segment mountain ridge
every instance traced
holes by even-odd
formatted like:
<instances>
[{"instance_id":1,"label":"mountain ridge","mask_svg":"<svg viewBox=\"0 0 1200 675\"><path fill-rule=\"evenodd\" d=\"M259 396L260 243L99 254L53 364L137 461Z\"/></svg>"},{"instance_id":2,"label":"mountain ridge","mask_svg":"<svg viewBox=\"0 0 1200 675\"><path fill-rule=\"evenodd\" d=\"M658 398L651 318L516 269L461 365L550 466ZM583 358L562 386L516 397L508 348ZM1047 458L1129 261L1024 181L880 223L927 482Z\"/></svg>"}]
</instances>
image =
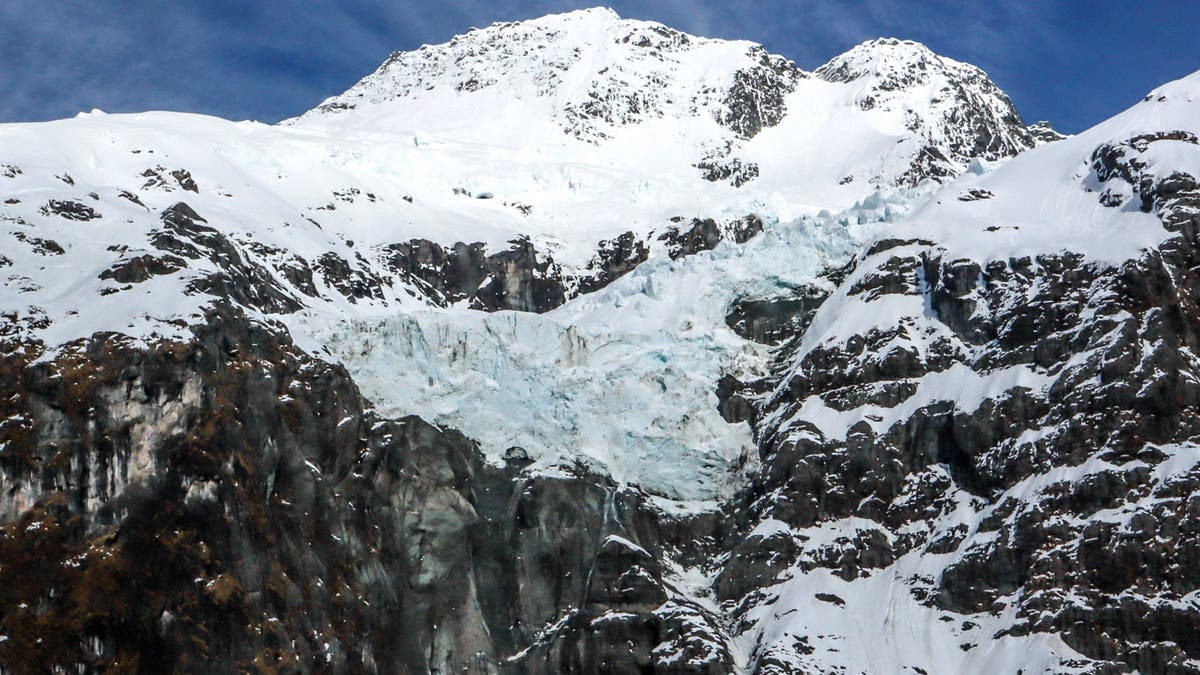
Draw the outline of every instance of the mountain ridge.
<instances>
[{"instance_id":1,"label":"mountain ridge","mask_svg":"<svg viewBox=\"0 0 1200 675\"><path fill-rule=\"evenodd\" d=\"M800 80L816 78L832 82L858 81L867 91L857 93L852 103L867 111L877 104L900 109L904 125L924 136L925 146L912 151L913 168L907 175L869 178L913 184L924 177L946 178L961 171L966 160L977 155L993 161L1032 146L1034 141L1007 97L979 69L937 55L916 42L885 39L864 42L810 73L755 43L698 38L653 22L623 19L609 9L591 9L550 16L528 22L498 23L439 45L426 45L414 52L395 52L379 69L343 93L285 124L312 124L328 117L350 116L360 104L375 109L391 101L425 97L438 86L473 92L500 84L519 99L554 98L552 116L565 133L594 144L610 138L617 128L659 117L712 118L734 134L701 133L701 142L718 161L765 128L777 126L787 115L786 97ZM941 110L925 111L929 104L915 91L908 101L901 93L923 86L934 89L927 77L938 78L939 94L953 99ZM868 60L889 72L856 70L852 79L846 76L852 60ZM438 107L453 117L454 104L444 100ZM363 121L369 126L387 125L385 118ZM534 68L527 60L535 52L542 61ZM624 46L621 59L604 60ZM966 115L952 115L954 109L969 110ZM736 173L734 167L716 173ZM392 115L403 117L402 107Z\"/></svg>"}]
</instances>

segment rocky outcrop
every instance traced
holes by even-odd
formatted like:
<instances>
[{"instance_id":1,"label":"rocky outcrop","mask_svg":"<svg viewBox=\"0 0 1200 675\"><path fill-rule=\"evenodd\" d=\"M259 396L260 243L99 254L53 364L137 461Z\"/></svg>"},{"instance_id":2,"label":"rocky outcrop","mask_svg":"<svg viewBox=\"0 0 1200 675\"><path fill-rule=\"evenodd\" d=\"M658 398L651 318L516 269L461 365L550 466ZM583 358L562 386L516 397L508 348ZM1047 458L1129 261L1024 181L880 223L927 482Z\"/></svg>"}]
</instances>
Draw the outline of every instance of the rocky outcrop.
<instances>
[{"instance_id":1,"label":"rocky outcrop","mask_svg":"<svg viewBox=\"0 0 1200 675\"><path fill-rule=\"evenodd\" d=\"M658 240L666 243L668 255L674 260L701 252L713 249L722 239L722 233L716 221L709 219L697 219L692 219L689 228L673 227L658 236Z\"/></svg>"},{"instance_id":2,"label":"rocky outcrop","mask_svg":"<svg viewBox=\"0 0 1200 675\"><path fill-rule=\"evenodd\" d=\"M650 258L650 241L629 231L616 238L597 242L595 255L582 270L566 270L526 238L511 241L508 249L490 254L483 243L457 243L451 247L420 239L384 247L381 252L388 269L424 293L433 304L444 307L463 302L472 309L490 312L508 310L542 313L556 308L575 296L600 290ZM744 243L762 231L763 223L758 216L752 214L727 223L719 223L712 219L693 218L686 229L677 224L685 221L681 216L654 239L665 244L667 256L677 259L711 249L725 239L738 244Z\"/></svg>"},{"instance_id":3,"label":"rocky outcrop","mask_svg":"<svg viewBox=\"0 0 1200 675\"><path fill-rule=\"evenodd\" d=\"M67 220L78 221L89 221L98 219L102 217L100 213L91 207L81 202L73 200L51 200L39 211L44 215L55 215Z\"/></svg>"},{"instance_id":4,"label":"rocky outcrop","mask_svg":"<svg viewBox=\"0 0 1200 675\"><path fill-rule=\"evenodd\" d=\"M189 341L138 347L117 334L100 334L39 362L26 350L4 354L0 467L7 490L0 523L0 670L7 672L111 672L115 667L147 672L283 670L289 672L603 672L605 663L673 672L728 672L730 661L717 619L673 588L664 570L664 556L702 558L694 539L718 527L716 517L670 518L645 505L645 496L585 472L569 477L529 477L517 452L506 466L488 466L469 439L414 418L382 419L372 414L344 370L299 352L284 336L228 307L214 310Z\"/></svg>"},{"instance_id":5,"label":"rocky outcrop","mask_svg":"<svg viewBox=\"0 0 1200 675\"><path fill-rule=\"evenodd\" d=\"M744 533L773 522L770 533L737 537L715 588L745 610L769 599L766 589L793 575L825 568L845 580L869 577L906 559L941 556L938 576L906 578L907 594L930 608L956 613L971 625L1008 620L992 639L1050 632L1092 660L1088 672L1198 672L1200 616L1182 599L1200 589L1189 563L1200 555L1193 532L1199 527L1192 486L1200 475L1200 393L1193 351L1200 345L1200 283L1194 219L1200 210L1196 180L1177 172L1156 177L1137 159L1153 142L1195 142L1167 134L1101 147L1092 158L1098 180L1137 208L1155 213L1175 238L1124 263L1100 263L1070 252L987 262L955 257L932 241L882 240L864 254L847 280L835 311L862 313L897 296L915 298L924 312L899 318L896 324L801 345L802 329L779 354L778 378L764 382L752 412L763 465L736 509ZM834 411L854 411L858 421L840 434L823 425L813 403ZM825 526L841 533L832 545L811 543ZM767 671L772 647L763 644L758 667ZM989 395L959 393L983 385Z\"/></svg>"},{"instance_id":6,"label":"rocky outcrop","mask_svg":"<svg viewBox=\"0 0 1200 675\"><path fill-rule=\"evenodd\" d=\"M124 260L114 265L100 274L100 279L110 279L118 283L127 284L140 283L156 276L171 274L187 266L181 258L172 255L156 256L146 254Z\"/></svg>"},{"instance_id":7,"label":"rocky outcrop","mask_svg":"<svg viewBox=\"0 0 1200 675\"><path fill-rule=\"evenodd\" d=\"M472 302L473 308L491 311L503 309L538 312L544 312L560 305L567 300L559 269L548 256L545 261L539 261L533 245L527 240L519 240L509 249L490 256L488 261L491 274L486 283L478 289Z\"/></svg>"},{"instance_id":8,"label":"rocky outcrop","mask_svg":"<svg viewBox=\"0 0 1200 675\"><path fill-rule=\"evenodd\" d=\"M384 287L390 285L389 280L371 270L369 265L360 254L355 254L353 261L333 252L327 252L317 258L312 270L328 286L352 303L356 303L361 300L385 300ZM295 277L287 273L288 267L283 267L285 277L292 281ZM302 277L296 280L302 287L307 278ZM302 275L304 267L293 267L289 269L300 271Z\"/></svg>"},{"instance_id":9,"label":"rocky outcrop","mask_svg":"<svg viewBox=\"0 0 1200 675\"><path fill-rule=\"evenodd\" d=\"M673 218L672 222L676 223L657 236L657 240L665 243L668 256L673 260L678 259L715 248L721 242L727 240L738 244L745 243L762 231L763 225L761 218L752 214L728 223L720 223L710 218L704 219L692 218L686 227L678 224L685 222L682 217Z\"/></svg>"},{"instance_id":10,"label":"rocky outcrop","mask_svg":"<svg viewBox=\"0 0 1200 675\"><path fill-rule=\"evenodd\" d=\"M438 305L445 306L465 301L471 308L487 311L512 310L534 312L545 312L567 301L562 270L548 257L541 257L528 238L512 241L509 250L487 255L486 245L458 243L448 249L426 239L388 246L385 250L385 259L390 270L411 280Z\"/></svg>"},{"instance_id":11,"label":"rocky outcrop","mask_svg":"<svg viewBox=\"0 0 1200 675\"><path fill-rule=\"evenodd\" d=\"M590 262L584 274L577 281L577 293L587 293L601 289L634 269L640 264L648 259L650 251L647 243L632 232L627 232L614 239L598 242L595 258Z\"/></svg>"},{"instance_id":12,"label":"rocky outcrop","mask_svg":"<svg viewBox=\"0 0 1200 675\"><path fill-rule=\"evenodd\" d=\"M743 338L766 344L779 344L795 335L802 334L823 302L828 298L828 291L814 286L805 286L785 295L763 298L750 297L738 299L729 309L726 318L727 325Z\"/></svg>"},{"instance_id":13,"label":"rocky outcrop","mask_svg":"<svg viewBox=\"0 0 1200 675\"><path fill-rule=\"evenodd\" d=\"M699 169L704 179L713 182L728 182L734 187L739 188L756 179L760 173L759 167L756 163L729 156L729 150L725 152L711 155L695 164L695 168Z\"/></svg>"},{"instance_id":14,"label":"rocky outcrop","mask_svg":"<svg viewBox=\"0 0 1200 675\"><path fill-rule=\"evenodd\" d=\"M735 72L732 85L726 94L724 105L718 116L718 121L744 139L752 138L765 128L773 127L780 123L786 115L785 97L795 89L797 82L807 76L794 63L780 56L768 54L762 47L755 45L747 55L757 63L752 67L742 69Z\"/></svg>"},{"instance_id":15,"label":"rocky outcrop","mask_svg":"<svg viewBox=\"0 0 1200 675\"><path fill-rule=\"evenodd\" d=\"M265 266L245 255L239 246L185 203L181 202L162 212L160 217L161 227L151 232L150 241L155 248L171 255L161 259L177 262L181 259L209 262L215 270L192 279L188 286L188 292L205 294L227 299L241 306L269 313L290 313L299 309L302 305L275 277Z\"/></svg>"},{"instance_id":16,"label":"rocky outcrop","mask_svg":"<svg viewBox=\"0 0 1200 675\"><path fill-rule=\"evenodd\" d=\"M1028 126L1028 131L1032 139L1039 145L1062 140L1067 136L1054 129L1048 121L1039 121Z\"/></svg>"},{"instance_id":17,"label":"rocky outcrop","mask_svg":"<svg viewBox=\"0 0 1200 675\"><path fill-rule=\"evenodd\" d=\"M515 519L497 539L520 562L510 586L523 606L518 617L541 617L541 624L521 623L520 650L505 661L509 671L523 673L682 672L730 673L732 661L721 619L682 593L663 568L667 555L692 564L709 553L701 544L720 524L715 514L676 520L650 509L638 492L616 490L606 479L585 475L565 481L539 478L526 481L515 505ZM558 579L549 587L537 579Z\"/></svg>"}]
</instances>

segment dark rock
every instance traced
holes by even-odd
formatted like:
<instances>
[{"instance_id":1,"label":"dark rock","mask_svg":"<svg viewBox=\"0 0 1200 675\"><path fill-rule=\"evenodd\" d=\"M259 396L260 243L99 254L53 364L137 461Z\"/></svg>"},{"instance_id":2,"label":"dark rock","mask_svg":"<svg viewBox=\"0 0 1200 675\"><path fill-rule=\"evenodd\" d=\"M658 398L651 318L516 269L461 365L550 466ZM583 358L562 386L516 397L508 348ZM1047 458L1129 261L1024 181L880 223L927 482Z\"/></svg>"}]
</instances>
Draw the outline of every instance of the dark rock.
<instances>
[{"instance_id":1,"label":"dark rock","mask_svg":"<svg viewBox=\"0 0 1200 675\"><path fill-rule=\"evenodd\" d=\"M748 242L762 232L764 228L764 224L761 218L756 214L750 214L732 222L726 227L728 236L730 236L734 243L741 244Z\"/></svg>"},{"instance_id":2,"label":"dark rock","mask_svg":"<svg viewBox=\"0 0 1200 675\"><path fill-rule=\"evenodd\" d=\"M100 274L99 279L111 279L119 283L140 283L154 276L171 274L186 267L186 262L182 259L173 255L155 256L147 254L122 260Z\"/></svg>"},{"instance_id":3,"label":"dark rock","mask_svg":"<svg viewBox=\"0 0 1200 675\"><path fill-rule=\"evenodd\" d=\"M740 187L758 178L760 171L759 167L756 163L744 161L740 158L718 156L706 158L693 166L698 169L705 180L712 182L728 182L735 187Z\"/></svg>"},{"instance_id":4,"label":"dark rock","mask_svg":"<svg viewBox=\"0 0 1200 675\"><path fill-rule=\"evenodd\" d=\"M198 193L198 187L191 175L187 170L180 169L169 172L182 190Z\"/></svg>"},{"instance_id":5,"label":"dark rock","mask_svg":"<svg viewBox=\"0 0 1200 675\"><path fill-rule=\"evenodd\" d=\"M726 324L743 338L766 344L779 344L789 337L802 334L806 329L819 308L828 297L828 291L817 287L805 286L794 290L791 294L769 298L743 298L735 301L726 314Z\"/></svg>"},{"instance_id":6,"label":"dark rock","mask_svg":"<svg viewBox=\"0 0 1200 675\"><path fill-rule=\"evenodd\" d=\"M523 448L519 446L513 446L506 449L504 456L505 463L522 465L530 463L532 461L527 451Z\"/></svg>"},{"instance_id":7,"label":"dark rock","mask_svg":"<svg viewBox=\"0 0 1200 675\"><path fill-rule=\"evenodd\" d=\"M30 245L34 252L41 255L50 256L64 255L65 251L61 245L54 241L31 236L21 231L15 231L11 233L17 240Z\"/></svg>"},{"instance_id":8,"label":"dark rock","mask_svg":"<svg viewBox=\"0 0 1200 675\"><path fill-rule=\"evenodd\" d=\"M995 196L993 193L987 190L978 188L973 188L958 197L959 201L969 202L989 199Z\"/></svg>"},{"instance_id":9,"label":"dark rock","mask_svg":"<svg viewBox=\"0 0 1200 675\"><path fill-rule=\"evenodd\" d=\"M551 258L542 259L533 244L526 238L512 241L508 250L488 255L483 244L456 244L450 250L428 240L414 240L408 243L391 245L384 250L390 270L411 280L435 302L443 307L466 299L472 308L487 311L507 310L545 312L562 304L567 298L562 272Z\"/></svg>"},{"instance_id":10,"label":"dark rock","mask_svg":"<svg viewBox=\"0 0 1200 675\"><path fill-rule=\"evenodd\" d=\"M560 270L549 257L539 261L537 250L527 238L511 242L511 248L488 257L490 281L479 287L471 301L472 308L488 311L511 310L541 313L557 307L566 301L566 294Z\"/></svg>"},{"instance_id":11,"label":"dark rock","mask_svg":"<svg viewBox=\"0 0 1200 675\"><path fill-rule=\"evenodd\" d=\"M119 190L118 196L144 208L147 208L137 195L125 190Z\"/></svg>"},{"instance_id":12,"label":"dark rock","mask_svg":"<svg viewBox=\"0 0 1200 675\"><path fill-rule=\"evenodd\" d=\"M753 46L749 54L759 62L754 67L737 71L734 75L734 81L726 95L723 111L718 121L745 139L754 138L761 130L777 125L786 115L785 96L795 89L797 82L805 76L795 64L781 57L768 54L761 46Z\"/></svg>"},{"instance_id":13,"label":"dark rock","mask_svg":"<svg viewBox=\"0 0 1200 675\"><path fill-rule=\"evenodd\" d=\"M836 595L825 593L818 593L814 595L819 600L833 604L841 607L845 605L844 600Z\"/></svg>"},{"instance_id":14,"label":"dark rock","mask_svg":"<svg viewBox=\"0 0 1200 675\"><path fill-rule=\"evenodd\" d=\"M207 259L219 270L189 282L189 292L203 293L230 300L241 306L269 313L289 313L300 309L301 305L275 278L265 267L245 256L234 242L215 228L185 203L181 202L163 211L160 217L163 227L151 233L151 242L157 249L171 254L177 258L194 260Z\"/></svg>"},{"instance_id":15,"label":"dark rock","mask_svg":"<svg viewBox=\"0 0 1200 675\"><path fill-rule=\"evenodd\" d=\"M718 410L725 421L731 424L745 422L751 420L754 414L754 404L747 394L749 393L745 384L741 382L731 375L726 374L719 380L716 391L718 399Z\"/></svg>"},{"instance_id":16,"label":"dark rock","mask_svg":"<svg viewBox=\"0 0 1200 675\"><path fill-rule=\"evenodd\" d=\"M383 300L382 288L386 282L364 265L352 265L350 261L332 252L326 252L316 260L315 268L324 282L345 297L352 303L356 303L360 300ZM302 285L308 280L304 274L304 268L293 266L293 275Z\"/></svg>"},{"instance_id":17,"label":"dark rock","mask_svg":"<svg viewBox=\"0 0 1200 675\"><path fill-rule=\"evenodd\" d=\"M89 206L80 202L71 200L52 200L39 210L44 215L57 215L65 219L75 221L88 221L102 218L101 214Z\"/></svg>"},{"instance_id":18,"label":"dark rock","mask_svg":"<svg viewBox=\"0 0 1200 675\"><path fill-rule=\"evenodd\" d=\"M822 393L821 398L831 409L842 411L854 410L868 405L886 408L894 407L915 395L919 387L916 382L906 381L888 381L853 385Z\"/></svg>"},{"instance_id":19,"label":"dark rock","mask_svg":"<svg viewBox=\"0 0 1200 675\"><path fill-rule=\"evenodd\" d=\"M723 236L721 229L713 219L692 219L690 229L682 230L677 227L672 227L658 237L659 241L666 242L668 255L674 260L700 252L713 249L722 240Z\"/></svg>"},{"instance_id":20,"label":"dark rock","mask_svg":"<svg viewBox=\"0 0 1200 675\"><path fill-rule=\"evenodd\" d=\"M578 281L577 293L589 293L602 288L628 273L649 258L649 249L645 242L637 237L633 232L627 232L614 239L602 241L597 246L596 256L588 265L585 275Z\"/></svg>"}]
</instances>

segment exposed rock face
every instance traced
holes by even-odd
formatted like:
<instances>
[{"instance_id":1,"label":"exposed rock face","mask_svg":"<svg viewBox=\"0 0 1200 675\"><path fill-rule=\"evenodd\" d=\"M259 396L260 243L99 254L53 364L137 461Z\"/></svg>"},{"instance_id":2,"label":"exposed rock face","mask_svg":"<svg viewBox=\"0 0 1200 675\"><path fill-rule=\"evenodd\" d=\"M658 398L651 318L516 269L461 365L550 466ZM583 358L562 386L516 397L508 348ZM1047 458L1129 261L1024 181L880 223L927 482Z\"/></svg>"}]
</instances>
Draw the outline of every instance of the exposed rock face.
<instances>
[{"instance_id":1,"label":"exposed rock face","mask_svg":"<svg viewBox=\"0 0 1200 675\"><path fill-rule=\"evenodd\" d=\"M977 618L963 632L964 650L975 649L978 640L1053 632L1093 661L1087 672L1197 672L1199 615L1181 599L1200 589L1193 562L1200 557L1195 489L1200 476L1200 387L1193 354L1200 340L1200 284L1196 230L1200 201L1196 179L1178 172L1155 176L1139 158L1158 142L1195 143L1189 134L1156 134L1098 148L1093 156L1101 203L1117 206L1112 196L1155 215L1175 237L1131 261L1104 264L1070 252L986 262L953 257L932 241L882 240L865 253L843 287L840 311L858 311L899 296L916 297L926 313L902 318L891 330L876 329L801 349L802 331L779 353L781 377L758 385L769 390L755 416L763 465L737 511L745 529L780 522L770 536L747 536L737 544L716 585L719 594L750 609L786 575L827 569L845 581L868 577L907 559L945 556L937 576L907 578L908 593L922 603L963 617L1010 617L1000 635L971 637ZM966 384L979 377L1013 382L1001 396L978 400L932 394L942 376ZM855 411L860 420L841 436L829 434L810 413L814 400L834 411ZM781 653L801 660L813 647L797 651L778 643L762 646L757 658L763 673ZM823 527L836 523L842 535L831 545L808 543Z\"/></svg>"},{"instance_id":2,"label":"exposed rock face","mask_svg":"<svg viewBox=\"0 0 1200 675\"><path fill-rule=\"evenodd\" d=\"M757 62L755 66L737 71L734 76L734 82L726 95L724 109L719 113L718 121L727 126L742 138L752 138L765 128L773 127L781 122L786 114L785 96L795 89L797 81L807 76L794 63L780 56L768 54L762 47L755 46L748 55Z\"/></svg>"},{"instance_id":3,"label":"exposed rock face","mask_svg":"<svg viewBox=\"0 0 1200 675\"><path fill-rule=\"evenodd\" d=\"M726 317L726 324L744 338L767 344L778 344L789 338L803 333L817 310L828 296L828 291L815 287L798 288L791 294L767 298L741 298L731 307Z\"/></svg>"},{"instance_id":4,"label":"exposed rock face","mask_svg":"<svg viewBox=\"0 0 1200 675\"><path fill-rule=\"evenodd\" d=\"M417 286L435 305L444 307L463 302L471 308L490 312L508 310L542 313L554 309L577 295L597 291L633 270L650 257L650 242L629 231L616 238L597 242L595 255L585 268L576 271L564 270L548 254L540 253L528 239L513 240L509 249L489 254L483 243L458 243L448 248L427 240L416 240L384 247L383 252L388 270ZM740 245L762 231L762 219L753 214L721 225L716 220L693 218L687 230L673 224L655 238L664 243L668 257L677 259L711 249L725 239ZM341 276L351 274L347 268Z\"/></svg>"},{"instance_id":5,"label":"exposed rock face","mask_svg":"<svg viewBox=\"0 0 1200 675\"><path fill-rule=\"evenodd\" d=\"M1065 135L1055 130L1048 121L1039 121L1028 126L1028 132L1035 142L1039 145L1064 139Z\"/></svg>"},{"instance_id":6,"label":"exposed rock face","mask_svg":"<svg viewBox=\"0 0 1200 675\"><path fill-rule=\"evenodd\" d=\"M392 245L385 250L391 271L409 277L441 307L466 300L472 308L490 311L509 310L544 312L560 305L567 299L561 271L550 258L540 260L534 246L527 240L515 240L509 250L487 255L485 245L459 243L448 250L437 244L426 240L414 240L408 243Z\"/></svg>"},{"instance_id":7,"label":"exposed rock face","mask_svg":"<svg viewBox=\"0 0 1200 675\"><path fill-rule=\"evenodd\" d=\"M377 657L403 662L406 648L387 639L363 639L364 625L397 625L403 614L378 575L407 566L402 546L403 519L381 517L386 500L368 498L371 481L393 481L407 464L424 462L397 450L425 443L431 464L409 489L454 492L455 457L436 445L440 434L414 421L377 428L371 437L355 389L343 372L311 360L271 333L235 316L214 315L192 344L162 344L148 351L128 346L117 336L101 334L48 363L33 366L18 354L6 355L5 481L18 496L5 528L3 628L9 639L0 644L0 660L21 672L48 671L54 666L91 672L121 667L143 672L205 668L244 670L258 666L312 669L318 664L357 669L369 668ZM351 589L381 593L374 608L350 600ZM368 480L359 461L375 464Z\"/></svg>"},{"instance_id":8,"label":"exposed rock face","mask_svg":"<svg viewBox=\"0 0 1200 675\"><path fill-rule=\"evenodd\" d=\"M344 370L307 357L278 334L227 309L212 314L190 343L164 343L145 350L109 333L72 346L51 361L34 364L28 352L5 353L0 467L7 489L1 519L0 662L8 672L45 672L57 668L82 672L282 669L291 672L600 672L606 663L671 672L727 672L730 661L715 618L671 588L659 559L666 550L695 552L694 540L715 528L716 519L671 520L645 507L639 493L618 489L602 477L524 477L519 461L504 469L485 465L471 441L413 418L386 421L370 413ZM708 663L702 671L683 664Z\"/></svg>"},{"instance_id":9,"label":"exposed rock face","mask_svg":"<svg viewBox=\"0 0 1200 675\"><path fill-rule=\"evenodd\" d=\"M712 155L698 162L695 167L700 170L703 177L710 182L728 182L735 187L740 187L756 179L760 175L759 166L753 162L748 162L736 157L730 157L727 149L725 152Z\"/></svg>"},{"instance_id":10,"label":"exposed rock face","mask_svg":"<svg viewBox=\"0 0 1200 675\"><path fill-rule=\"evenodd\" d=\"M140 255L117 264L101 273L100 279L110 279L122 284L140 283L156 276L170 274L186 267L186 263L180 258L170 255L159 257L151 255Z\"/></svg>"},{"instance_id":11,"label":"exposed rock face","mask_svg":"<svg viewBox=\"0 0 1200 675\"><path fill-rule=\"evenodd\" d=\"M695 556L704 552L695 543L711 534L719 523L715 515L678 521L651 512L636 493L619 492L592 477L564 482L539 480L526 483L517 506L516 527L510 530L508 543L520 562L514 591L528 603L523 615L541 618L536 632L527 630L515 644L526 647L506 661L509 671L535 673L682 672L731 673L732 662L721 618L685 595L667 577L662 560L666 554ZM561 581L548 587L543 580L556 576ZM634 540L653 542L645 549ZM581 567L572 560L586 561Z\"/></svg>"},{"instance_id":12,"label":"exposed rock face","mask_svg":"<svg viewBox=\"0 0 1200 675\"><path fill-rule=\"evenodd\" d=\"M649 249L630 232L612 240L599 242L594 259L582 273L568 274L548 256L540 253L528 239L512 241L510 249L489 255L485 245L459 243L448 249L428 240L417 240L385 248L387 264L392 271L413 281L436 304L443 307L465 301L470 308L486 311L512 310L541 313L556 308L576 294L597 291L648 259Z\"/></svg>"},{"instance_id":13,"label":"exposed rock face","mask_svg":"<svg viewBox=\"0 0 1200 675\"><path fill-rule=\"evenodd\" d=\"M713 249L722 240L722 233L716 222L711 219L694 219L688 229L673 228L659 236L659 240L667 243L669 256L673 259L677 259L700 252Z\"/></svg>"},{"instance_id":14,"label":"exposed rock face","mask_svg":"<svg viewBox=\"0 0 1200 675\"><path fill-rule=\"evenodd\" d=\"M674 260L715 248L721 241L728 240L738 244L746 242L762 231L763 225L762 220L757 216L753 214L726 224L720 224L710 218L705 219L693 218L686 229L678 225L669 228L657 237L658 241L665 242L668 256ZM674 218L675 223L683 223L683 218Z\"/></svg>"},{"instance_id":15,"label":"exposed rock face","mask_svg":"<svg viewBox=\"0 0 1200 675\"><path fill-rule=\"evenodd\" d=\"M71 200L51 200L41 209L42 215L56 215L68 220L81 221L94 220L103 217L96 210L89 206L80 202Z\"/></svg>"},{"instance_id":16,"label":"exposed rock face","mask_svg":"<svg viewBox=\"0 0 1200 675\"><path fill-rule=\"evenodd\" d=\"M615 239L601 242L597 245L597 254L588 267L587 274L579 279L577 289L580 294L599 290L618 278L630 272L649 258L649 249L645 241L640 240L633 232L626 232Z\"/></svg>"},{"instance_id":17,"label":"exposed rock face","mask_svg":"<svg viewBox=\"0 0 1200 675\"><path fill-rule=\"evenodd\" d=\"M171 255L160 260L169 261L155 267L165 269L183 259L208 262L217 270L198 277L189 283L188 292L207 294L229 299L242 306L270 313L285 313L297 310L301 305L289 291L282 287L266 267L244 255L237 245L193 210L185 203L181 202L161 213L162 228L151 233L151 242L154 247Z\"/></svg>"}]
</instances>

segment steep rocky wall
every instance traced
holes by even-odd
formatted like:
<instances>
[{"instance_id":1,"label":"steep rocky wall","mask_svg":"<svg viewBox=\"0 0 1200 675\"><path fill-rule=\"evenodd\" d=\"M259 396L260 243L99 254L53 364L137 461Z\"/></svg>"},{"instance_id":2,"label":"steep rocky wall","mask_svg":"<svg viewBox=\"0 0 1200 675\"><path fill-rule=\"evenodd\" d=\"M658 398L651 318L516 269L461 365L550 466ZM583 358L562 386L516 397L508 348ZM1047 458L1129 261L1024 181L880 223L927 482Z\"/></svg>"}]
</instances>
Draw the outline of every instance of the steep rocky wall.
<instances>
[{"instance_id":1,"label":"steep rocky wall","mask_svg":"<svg viewBox=\"0 0 1200 675\"><path fill-rule=\"evenodd\" d=\"M1096 195L1105 206L1153 212L1174 238L1125 262L1099 261L1071 252L986 261L963 258L930 239L881 240L865 252L825 311L861 316L886 305L908 307L892 325L817 341L798 331L778 354L774 378L725 393L759 402L739 409L754 421L763 466L735 509L741 532L726 543L733 551L715 586L750 631L757 609L776 602L782 581L823 570L852 584L896 569L933 571L904 576L898 592L964 626L959 633L964 654L1011 636L1052 633L1089 660L1058 666L1082 672L1200 672L1200 613L1192 600L1200 586L1196 563L1200 558L1200 385L1200 280L1196 228L1200 188L1190 175L1147 175L1138 157L1154 142L1181 139L1164 134L1097 149L1092 163L1107 188ZM754 659L758 672L784 672L824 648L815 635L796 635L797 642L757 640Z\"/></svg>"},{"instance_id":2,"label":"steep rocky wall","mask_svg":"<svg viewBox=\"0 0 1200 675\"><path fill-rule=\"evenodd\" d=\"M30 364L10 355L5 362L8 406L3 437L4 483L23 498L9 501L2 536L0 661L12 672L45 672L53 668L135 672L347 669L420 672L429 663L465 663L452 644L486 644L486 634L471 594L470 557L461 555L476 517L469 501L470 443L415 420L373 421L345 372L302 355L276 333L235 315L214 314L190 344L163 343L148 349L133 348L116 335L99 335L52 360Z\"/></svg>"},{"instance_id":3,"label":"steep rocky wall","mask_svg":"<svg viewBox=\"0 0 1200 675\"><path fill-rule=\"evenodd\" d=\"M662 579L664 555L700 557L691 541L717 522L669 519L646 507L643 496L595 475L524 477L518 452L506 467L487 466L466 438L415 419L384 420L372 414L344 370L302 354L277 330L227 308L212 313L191 342L136 346L117 334L99 334L41 362L25 351L4 354L0 467L6 492L0 523L0 672L547 672L600 672L601 664L622 662L637 670L684 653L727 665L729 658L711 634L714 620L677 598ZM627 636L643 647L626 650Z\"/></svg>"}]
</instances>

